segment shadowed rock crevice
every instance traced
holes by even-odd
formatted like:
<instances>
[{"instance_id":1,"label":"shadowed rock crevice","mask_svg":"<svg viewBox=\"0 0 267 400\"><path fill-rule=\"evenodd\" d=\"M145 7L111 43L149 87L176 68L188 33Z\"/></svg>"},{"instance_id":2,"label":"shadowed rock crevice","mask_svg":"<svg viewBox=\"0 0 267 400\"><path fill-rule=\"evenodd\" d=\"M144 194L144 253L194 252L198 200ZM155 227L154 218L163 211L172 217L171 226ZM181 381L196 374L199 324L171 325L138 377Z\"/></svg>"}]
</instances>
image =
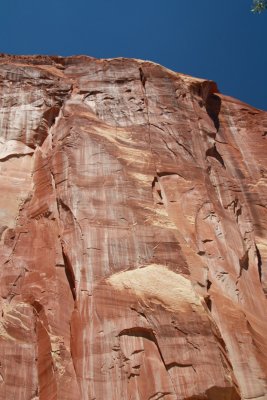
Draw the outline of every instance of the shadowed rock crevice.
<instances>
[{"instance_id":1,"label":"shadowed rock crevice","mask_svg":"<svg viewBox=\"0 0 267 400\"><path fill-rule=\"evenodd\" d=\"M165 363L155 334L151 328L138 327L134 327L132 328L126 329L120 332L118 336L127 335L127 336L140 337L151 341L155 344L157 348L161 359L166 369L166 365Z\"/></svg>"},{"instance_id":2,"label":"shadowed rock crevice","mask_svg":"<svg viewBox=\"0 0 267 400\"><path fill-rule=\"evenodd\" d=\"M75 277L74 273L70 260L63 247L62 248L62 254L64 262L65 272L66 276L74 301L76 300L76 290Z\"/></svg>"},{"instance_id":3,"label":"shadowed rock crevice","mask_svg":"<svg viewBox=\"0 0 267 400\"><path fill-rule=\"evenodd\" d=\"M143 88L145 88L146 81L146 77L144 73L142 68L140 66L139 70L140 80L142 84Z\"/></svg>"},{"instance_id":4,"label":"shadowed rock crevice","mask_svg":"<svg viewBox=\"0 0 267 400\"><path fill-rule=\"evenodd\" d=\"M220 126L219 115L221 108L221 100L219 96L215 94L211 94L207 97L205 105L206 106L206 110L208 114L212 120L217 131L219 131Z\"/></svg>"},{"instance_id":5,"label":"shadowed rock crevice","mask_svg":"<svg viewBox=\"0 0 267 400\"><path fill-rule=\"evenodd\" d=\"M176 176L181 177L177 172L161 171L159 172L157 172L157 176L159 177L170 176Z\"/></svg>"},{"instance_id":6,"label":"shadowed rock crevice","mask_svg":"<svg viewBox=\"0 0 267 400\"><path fill-rule=\"evenodd\" d=\"M155 176L152 182L152 189L154 200L156 204L163 205L163 201L162 192L157 176L156 178Z\"/></svg>"},{"instance_id":7,"label":"shadowed rock crevice","mask_svg":"<svg viewBox=\"0 0 267 400\"><path fill-rule=\"evenodd\" d=\"M193 364L189 363L185 364L176 362L173 362L169 364L166 364L166 369L169 370L176 367L181 368L186 368L190 367L194 369L195 371Z\"/></svg>"},{"instance_id":8,"label":"shadowed rock crevice","mask_svg":"<svg viewBox=\"0 0 267 400\"><path fill-rule=\"evenodd\" d=\"M206 151L206 157L212 157L216 159L221 164L224 169L226 168L225 165L224 161L222 157L218 151L215 144L214 145L214 146L210 148Z\"/></svg>"},{"instance_id":9,"label":"shadowed rock crevice","mask_svg":"<svg viewBox=\"0 0 267 400\"><path fill-rule=\"evenodd\" d=\"M209 400L241 400L240 394L238 392L235 387L223 387L213 386L206 391L206 399Z\"/></svg>"},{"instance_id":10,"label":"shadowed rock crevice","mask_svg":"<svg viewBox=\"0 0 267 400\"><path fill-rule=\"evenodd\" d=\"M240 275L242 272L242 270L246 270L247 271L249 267L249 254L248 249L244 254L242 258L239 260L240 270Z\"/></svg>"},{"instance_id":11,"label":"shadowed rock crevice","mask_svg":"<svg viewBox=\"0 0 267 400\"><path fill-rule=\"evenodd\" d=\"M212 282L209 280L207 280L207 293L204 297L204 300L207 306L209 311L211 312L212 308L212 301L210 296L209 291L212 285Z\"/></svg>"},{"instance_id":12,"label":"shadowed rock crevice","mask_svg":"<svg viewBox=\"0 0 267 400\"><path fill-rule=\"evenodd\" d=\"M46 138L48 133L48 131L55 123L56 119L58 116L61 109L62 103L60 105L51 107L46 111L44 112L43 117L41 123L36 130L36 132L33 136L34 142L35 147L36 145L41 146Z\"/></svg>"},{"instance_id":13,"label":"shadowed rock crevice","mask_svg":"<svg viewBox=\"0 0 267 400\"><path fill-rule=\"evenodd\" d=\"M262 281L262 258L259 250L256 244L255 246L256 250L256 254L258 263L257 262L259 277L260 281Z\"/></svg>"},{"instance_id":14,"label":"shadowed rock crevice","mask_svg":"<svg viewBox=\"0 0 267 400\"><path fill-rule=\"evenodd\" d=\"M125 329L121 331L118 335L119 336L124 336L122 335L137 337L141 337L154 342L157 346L157 341L154 333L152 329L151 328L139 327L130 327L132 328Z\"/></svg>"}]
</instances>

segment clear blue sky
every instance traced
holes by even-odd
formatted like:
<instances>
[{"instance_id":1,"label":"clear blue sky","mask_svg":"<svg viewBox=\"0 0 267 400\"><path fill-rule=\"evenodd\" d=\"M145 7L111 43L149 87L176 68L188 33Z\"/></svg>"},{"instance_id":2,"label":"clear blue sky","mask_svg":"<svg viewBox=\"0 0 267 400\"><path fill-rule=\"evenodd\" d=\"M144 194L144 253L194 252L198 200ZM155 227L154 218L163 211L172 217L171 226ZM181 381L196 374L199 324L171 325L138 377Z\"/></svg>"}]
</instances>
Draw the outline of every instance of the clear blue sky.
<instances>
[{"instance_id":1,"label":"clear blue sky","mask_svg":"<svg viewBox=\"0 0 267 400\"><path fill-rule=\"evenodd\" d=\"M102 58L119 57L117 56L140 58L157 62L174 70L195 76L216 80L221 92L238 98L256 107L267 110L267 12L257 16L250 12L251 0L73 0L0 0L0 31L1 45L0 52L15 54L55 54L64 55L83 54Z\"/></svg>"}]
</instances>

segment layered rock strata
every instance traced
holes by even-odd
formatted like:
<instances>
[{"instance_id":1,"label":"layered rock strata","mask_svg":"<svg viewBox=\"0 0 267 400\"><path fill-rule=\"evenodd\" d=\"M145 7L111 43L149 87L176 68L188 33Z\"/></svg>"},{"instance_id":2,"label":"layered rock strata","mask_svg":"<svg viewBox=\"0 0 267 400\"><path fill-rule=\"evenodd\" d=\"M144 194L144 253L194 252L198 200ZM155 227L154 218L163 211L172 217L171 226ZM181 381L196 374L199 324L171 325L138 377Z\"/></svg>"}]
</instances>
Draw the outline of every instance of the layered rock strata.
<instances>
[{"instance_id":1,"label":"layered rock strata","mask_svg":"<svg viewBox=\"0 0 267 400\"><path fill-rule=\"evenodd\" d=\"M267 329L266 306L267 280L267 182L267 113L219 93L215 83L176 73L151 62L125 59L100 60L88 57L27 57L1 55L0 60L0 277L0 400L41 400L210 400L267 399Z\"/></svg>"}]
</instances>

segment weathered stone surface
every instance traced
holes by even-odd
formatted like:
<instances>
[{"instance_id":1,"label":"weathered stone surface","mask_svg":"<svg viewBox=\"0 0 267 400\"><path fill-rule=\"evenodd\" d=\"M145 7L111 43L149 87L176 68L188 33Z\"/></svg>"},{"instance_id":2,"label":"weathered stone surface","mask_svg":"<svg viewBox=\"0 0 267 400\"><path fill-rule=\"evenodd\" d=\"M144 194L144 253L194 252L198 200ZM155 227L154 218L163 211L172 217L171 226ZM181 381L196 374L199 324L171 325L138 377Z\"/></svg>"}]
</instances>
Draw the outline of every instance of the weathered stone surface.
<instances>
[{"instance_id":1,"label":"weathered stone surface","mask_svg":"<svg viewBox=\"0 0 267 400\"><path fill-rule=\"evenodd\" d=\"M266 183L267 113L220 94L215 83L175 73L151 62L124 59L100 60L87 57L26 57L1 55L0 60L0 226L1 304L0 327L0 400L43 400L176 400L212 400L267 399L267 329L266 306L267 278L267 187Z\"/></svg>"}]
</instances>

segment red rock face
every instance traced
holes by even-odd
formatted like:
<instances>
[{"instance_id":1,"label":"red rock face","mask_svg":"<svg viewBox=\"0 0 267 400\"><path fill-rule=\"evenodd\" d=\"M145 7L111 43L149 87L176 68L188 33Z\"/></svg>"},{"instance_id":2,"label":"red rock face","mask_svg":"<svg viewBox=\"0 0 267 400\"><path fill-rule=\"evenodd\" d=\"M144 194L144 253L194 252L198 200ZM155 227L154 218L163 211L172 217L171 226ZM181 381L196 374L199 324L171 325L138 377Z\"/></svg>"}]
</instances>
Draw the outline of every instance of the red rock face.
<instances>
[{"instance_id":1,"label":"red rock face","mask_svg":"<svg viewBox=\"0 0 267 400\"><path fill-rule=\"evenodd\" d=\"M0 231L1 235L0 336L0 400L41 400L212 400L267 399L267 329L266 306L267 280L267 203L266 166L267 114L219 93L214 83L178 74L150 62L123 59L99 60L87 57L58 58L54 57L0 57Z\"/></svg>"}]
</instances>

